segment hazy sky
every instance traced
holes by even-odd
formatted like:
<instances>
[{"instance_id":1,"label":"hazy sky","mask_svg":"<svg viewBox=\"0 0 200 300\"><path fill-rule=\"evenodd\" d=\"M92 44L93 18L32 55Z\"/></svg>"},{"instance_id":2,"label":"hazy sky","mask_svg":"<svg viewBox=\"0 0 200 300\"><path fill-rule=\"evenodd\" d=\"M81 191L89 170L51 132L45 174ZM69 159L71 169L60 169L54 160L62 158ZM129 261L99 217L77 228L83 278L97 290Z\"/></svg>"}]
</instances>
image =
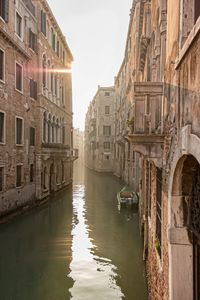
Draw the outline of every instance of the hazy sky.
<instances>
[{"instance_id":1,"label":"hazy sky","mask_svg":"<svg viewBox=\"0 0 200 300\"><path fill-rule=\"evenodd\" d=\"M117 73L122 62L124 52L129 20L129 15L132 3L132 0L48 0L54 14L66 38L74 57L73 70L73 100L74 122L74 127L84 128L85 113L89 104L96 92L98 85L103 86L109 86L114 84L114 77Z\"/></svg>"}]
</instances>

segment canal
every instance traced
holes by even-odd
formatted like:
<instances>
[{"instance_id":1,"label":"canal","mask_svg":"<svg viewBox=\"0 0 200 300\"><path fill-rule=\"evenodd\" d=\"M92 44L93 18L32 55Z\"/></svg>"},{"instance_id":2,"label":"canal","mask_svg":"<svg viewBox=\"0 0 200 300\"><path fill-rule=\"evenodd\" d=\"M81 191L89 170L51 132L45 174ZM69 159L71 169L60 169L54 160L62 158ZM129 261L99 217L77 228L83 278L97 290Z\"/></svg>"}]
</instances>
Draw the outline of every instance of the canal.
<instances>
[{"instance_id":1,"label":"canal","mask_svg":"<svg viewBox=\"0 0 200 300\"><path fill-rule=\"evenodd\" d=\"M147 294L144 265L142 261L142 243L139 232L138 223L138 215L126 210L119 211L117 205L116 194L122 185L120 181L111 175L99 174L86 170L79 162L75 162L74 179L73 187L59 193L47 204L23 216L18 217L10 223L0 226L0 300L66 300L70 299L79 300L116 300L120 299L133 300L147 300Z\"/></svg>"}]
</instances>

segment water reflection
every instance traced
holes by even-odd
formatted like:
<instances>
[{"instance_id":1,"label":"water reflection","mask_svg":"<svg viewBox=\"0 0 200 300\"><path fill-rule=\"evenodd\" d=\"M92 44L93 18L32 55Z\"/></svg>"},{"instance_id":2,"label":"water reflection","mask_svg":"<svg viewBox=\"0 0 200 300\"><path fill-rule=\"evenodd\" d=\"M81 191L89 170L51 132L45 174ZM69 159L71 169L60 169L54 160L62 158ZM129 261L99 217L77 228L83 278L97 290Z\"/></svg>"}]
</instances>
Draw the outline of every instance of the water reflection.
<instances>
[{"instance_id":1,"label":"water reflection","mask_svg":"<svg viewBox=\"0 0 200 300\"><path fill-rule=\"evenodd\" d=\"M94 255L94 251L96 247L93 242L94 242L89 236L90 229L88 225L86 225L85 191L84 186L75 186L73 201L73 228L72 233L73 237L72 250L72 261L70 265L71 273L68 275L74 280L74 284L70 291L73 299L88 300L94 300L94 298L98 300L115 299L122 299L123 295L119 286L117 286L115 278L117 277L116 268L111 262L111 260L99 257Z\"/></svg>"},{"instance_id":2,"label":"water reflection","mask_svg":"<svg viewBox=\"0 0 200 300\"><path fill-rule=\"evenodd\" d=\"M112 176L99 174L89 171L84 171L83 165L76 162L75 167L73 188L61 192L51 199L47 205L18 218L10 223L0 227L0 300L7 300L99 300L116 300L120 299L133 300L147 300L146 285L142 260L142 250L138 224L138 215L133 215L124 211L118 211L116 197L116 193L121 187L121 182Z\"/></svg>"}]
</instances>

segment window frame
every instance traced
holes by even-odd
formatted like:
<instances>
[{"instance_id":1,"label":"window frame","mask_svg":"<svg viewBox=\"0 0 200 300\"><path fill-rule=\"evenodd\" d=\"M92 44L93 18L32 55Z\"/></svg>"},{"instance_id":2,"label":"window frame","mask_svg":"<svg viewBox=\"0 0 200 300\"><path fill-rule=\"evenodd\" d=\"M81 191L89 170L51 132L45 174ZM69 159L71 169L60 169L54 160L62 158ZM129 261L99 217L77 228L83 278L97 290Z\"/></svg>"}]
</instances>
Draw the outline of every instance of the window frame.
<instances>
[{"instance_id":1,"label":"window frame","mask_svg":"<svg viewBox=\"0 0 200 300\"><path fill-rule=\"evenodd\" d=\"M15 61L15 90L22 94L23 94L23 72L24 74L23 69L23 65L21 64L17 61ZM17 69L17 65L21 67L22 72L21 73L21 89L20 91L17 87L17 72L16 74Z\"/></svg>"},{"instance_id":2,"label":"window frame","mask_svg":"<svg viewBox=\"0 0 200 300\"><path fill-rule=\"evenodd\" d=\"M18 10L16 10L15 13L15 33L20 40L23 41L23 34L24 36L23 27L23 18L21 14L20 14ZM17 14L21 19L21 36L18 34L17 29Z\"/></svg>"},{"instance_id":3,"label":"window frame","mask_svg":"<svg viewBox=\"0 0 200 300\"><path fill-rule=\"evenodd\" d=\"M16 146L24 146L24 118L23 118L19 116L15 116L15 142ZM22 133L21 137L22 141L21 139L21 144L18 144L17 141L17 119L21 119L22 121Z\"/></svg>"},{"instance_id":4,"label":"window frame","mask_svg":"<svg viewBox=\"0 0 200 300\"><path fill-rule=\"evenodd\" d=\"M3 136L3 142L0 141L0 145L5 145L6 143L6 113L4 111L0 110L0 113L3 113L4 115L4 121Z\"/></svg>"},{"instance_id":5,"label":"window frame","mask_svg":"<svg viewBox=\"0 0 200 300\"><path fill-rule=\"evenodd\" d=\"M36 128L31 126L29 128L29 146L34 147L35 147L35 142L36 132ZM34 133L33 137L30 135L33 133L34 131Z\"/></svg>"},{"instance_id":6,"label":"window frame","mask_svg":"<svg viewBox=\"0 0 200 300\"><path fill-rule=\"evenodd\" d=\"M0 82L5 83L5 61L6 57L5 52L1 47L0 50L3 54L3 70L2 75L3 73L3 79L0 78Z\"/></svg>"}]
</instances>

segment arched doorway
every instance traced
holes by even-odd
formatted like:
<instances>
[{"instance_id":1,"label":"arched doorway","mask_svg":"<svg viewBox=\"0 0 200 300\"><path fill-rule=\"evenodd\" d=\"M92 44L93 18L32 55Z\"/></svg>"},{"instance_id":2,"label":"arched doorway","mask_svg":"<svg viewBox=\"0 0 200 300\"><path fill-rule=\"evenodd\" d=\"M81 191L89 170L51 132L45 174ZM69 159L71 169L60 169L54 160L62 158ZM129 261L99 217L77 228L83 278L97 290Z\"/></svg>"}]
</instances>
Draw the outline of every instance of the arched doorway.
<instances>
[{"instance_id":1,"label":"arched doorway","mask_svg":"<svg viewBox=\"0 0 200 300\"><path fill-rule=\"evenodd\" d=\"M174 175L172 188L170 208L170 226L168 234L169 242L169 260L170 264L169 268L170 284L170 300L200 300L200 165L193 155L185 155L180 158L177 164Z\"/></svg>"}]
</instances>

